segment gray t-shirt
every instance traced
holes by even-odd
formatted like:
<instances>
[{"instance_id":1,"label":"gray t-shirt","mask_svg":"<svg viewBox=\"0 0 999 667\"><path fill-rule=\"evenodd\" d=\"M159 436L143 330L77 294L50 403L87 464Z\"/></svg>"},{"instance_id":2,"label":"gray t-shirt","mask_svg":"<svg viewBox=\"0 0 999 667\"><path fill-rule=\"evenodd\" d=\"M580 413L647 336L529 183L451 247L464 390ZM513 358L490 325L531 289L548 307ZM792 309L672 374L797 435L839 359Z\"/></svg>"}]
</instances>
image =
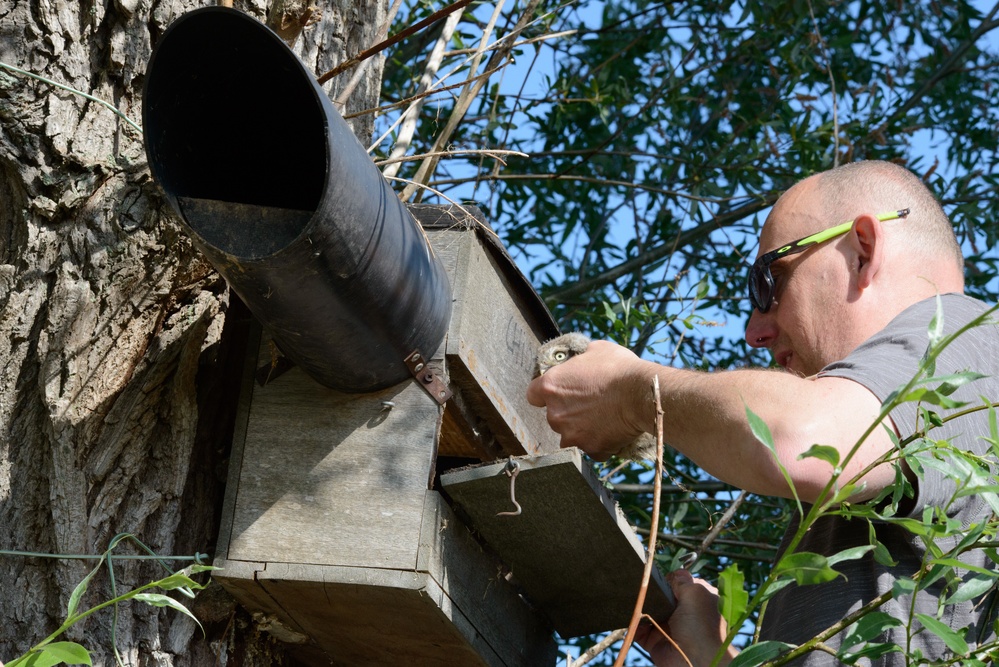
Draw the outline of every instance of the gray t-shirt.
<instances>
[{"instance_id":1,"label":"gray t-shirt","mask_svg":"<svg viewBox=\"0 0 999 667\"><path fill-rule=\"evenodd\" d=\"M862 559L841 562L834 567L845 575L825 584L806 586L791 585L777 593L768 605L761 626L761 640L777 640L795 644L803 643L891 588L896 579L917 572L926 552L922 539L895 525L879 522L874 524L877 536L898 563L892 567L879 564L870 553ZM848 357L821 370L820 377L843 377L860 383L883 401L914 376L928 344L928 327L937 309L935 297L909 307L880 332L853 351ZM961 387L952 397L979 406L983 396L999 401L999 326L990 324L967 331L939 355L935 376L970 370L989 376ZM797 549L830 556L847 548L871 544L867 521L825 516L805 537ZM984 455L990 447L982 438L989 435L987 411L978 411L932 430L928 436L935 440L950 439L955 446ZM955 630L968 626L975 629L965 635L972 647L991 635L990 600L976 608L981 599L949 607L942 621ZM916 497L907 508L907 516L920 519L925 508L950 503L954 488L943 473L928 467L918 484ZM942 295L944 332L952 333L988 309L986 305L962 294ZM951 504L947 514L965 525L987 519L991 509L979 496L967 496ZM890 414L903 439L917 431L917 404L904 402ZM941 657L948 650L934 634L922 631L912 639L912 647L920 647L925 657ZM916 595L915 612L936 616L941 587L932 586ZM880 609L906 622L910 617L910 596L888 602ZM815 650L792 664L813 666L840 664L833 656ZM995 567L982 550L973 550L961 557L967 563L991 569ZM874 641L906 645L906 628L900 627ZM899 653L890 653L865 664L889 666L905 664ZM839 648L842 635L837 635L825 644ZM792 535L799 521L796 515L786 536Z\"/></svg>"}]
</instances>

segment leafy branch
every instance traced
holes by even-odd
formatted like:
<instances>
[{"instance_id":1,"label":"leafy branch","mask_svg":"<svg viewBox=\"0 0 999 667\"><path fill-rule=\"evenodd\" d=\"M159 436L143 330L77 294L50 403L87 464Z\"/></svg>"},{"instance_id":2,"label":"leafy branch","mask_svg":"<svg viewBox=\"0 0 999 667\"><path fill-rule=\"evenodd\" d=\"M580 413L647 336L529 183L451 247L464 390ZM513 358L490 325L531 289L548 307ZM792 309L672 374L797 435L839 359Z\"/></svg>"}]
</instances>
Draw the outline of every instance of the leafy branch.
<instances>
[{"instance_id":1,"label":"leafy branch","mask_svg":"<svg viewBox=\"0 0 999 667\"><path fill-rule=\"evenodd\" d=\"M823 643L863 619L870 619L842 641L840 653L879 634L885 627L905 622L876 611L900 592L910 593L944 577L955 568L976 570L979 576L941 604L971 599L987 591L999 581L999 573L972 567L956 558L970 548L981 548L980 539L996 535L995 524L971 526L953 549L946 553L936 547L936 540L963 528L946 523L937 529L928 523L945 517L946 508L937 508L921 521L899 518L873 509L888 498L897 506L906 482L897 467L897 483L866 504L856 508L843 504L858 488L859 480L875 467L896 460L903 455L918 468L916 456L926 449L925 429L919 429L840 487L844 466L856 455L864 441L882 424L896 407L906 402L929 403L951 408L961 406L949 397L957 388L982 376L968 372L939 377L934 375L938 357L952 342L974 328L994 323L993 316L999 306L994 306L946 336L943 332L942 301L937 297L937 311L928 329L929 343L914 377L884 400L880 413L841 460L835 448L816 445L798 458L819 457L833 465L833 475L806 513L799 500L800 521L783 554L750 601L746 599L740 586L733 586L734 577L740 576L734 565L723 574L720 603L730 634L715 659L720 659L753 608L761 607L776 591L794 582L800 585L825 583L839 576L833 566L838 562L859 558L873 551L878 559L892 558L873 537L870 545L851 548L831 556L796 551L803 538L821 517L831 513L867 520L876 515L880 520L894 523L922 537L928 546L922 567L908 580L898 580L894 589L883 594L797 647L774 641L758 642L741 653L732 665L782 665L813 650L832 651ZM949 448L958 477L966 488L959 486L952 499L977 493L993 506L994 516L999 516L999 500L992 485L959 461L975 458L944 443L937 445ZM955 654L969 654L970 647L954 630L911 608L909 623L917 619L924 629L939 636ZM757 439L777 457L773 441L765 424L747 408L747 416ZM999 450L999 427L993 410L989 420L994 449ZM945 422L927 415L926 428L933 428ZM794 486L781 461L777 461L794 494ZM885 645L876 645L870 651L889 650ZM990 462L980 461L981 467L987 470ZM991 401L980 409L992 409Z\"/></svg>"},{"instance_id":2,"label":"leafy branch","mask_svg":"<svg viewBox=\"0 0 999 667\"><path fill-rule=\"evenodd\" d=\"M56 630L21 656L7 663L5 667L49 667L61 664L79 664L92 665L91 653L79 643L68 641L54 641L72 627L99 611L111 607L116 611L119 604L134 599L156 607L172 608L190 618L200 627L200 623L190 610L178 601L162 593L148 592L157 589L164 591L176 591L193 598L196 590L201 590L205 586L191 579L192 575L217 569L211 566L196 563L156 581L151 582L112 598L83 611L79 609L81 601L95 575L106 565L113 585L114 579L112 562L116 557L112 555L113 550L124 540L131 540L149 552L147 547L130 534L121 534L114 538L102 556L102 560L77 586L71 594L67 605L66 618ZM112 646L119 667L125 666L117 647Z\"/></svg>"}]
</instances>

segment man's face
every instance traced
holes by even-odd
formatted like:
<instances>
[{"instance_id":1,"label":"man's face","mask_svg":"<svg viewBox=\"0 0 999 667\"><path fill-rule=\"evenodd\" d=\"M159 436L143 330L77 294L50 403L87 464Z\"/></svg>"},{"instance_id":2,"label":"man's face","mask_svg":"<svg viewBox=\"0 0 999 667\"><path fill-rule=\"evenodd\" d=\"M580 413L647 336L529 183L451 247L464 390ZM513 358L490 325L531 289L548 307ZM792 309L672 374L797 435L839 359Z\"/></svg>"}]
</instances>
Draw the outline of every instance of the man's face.
<instances>
[{"instance_id":1,"label":"man's face","mask_svg":"<svg viewBox=\"0 0 999 667\"><path fill-rule=\"evenodd\" d=\"M811 376L829 363L845 357L856 345L852 318L856 316L849 307L851 274L849 244L843 237L778 260L770 266L775 285L775 302L766 314L754 309L747 327L746 340L752 347L768 347L779 365L802 376ZM824 214L814 180L806 180L788 191L777 204L760 237L760 255L787 243L812 234L839 222Z\"/></svg>"}]
</instances>

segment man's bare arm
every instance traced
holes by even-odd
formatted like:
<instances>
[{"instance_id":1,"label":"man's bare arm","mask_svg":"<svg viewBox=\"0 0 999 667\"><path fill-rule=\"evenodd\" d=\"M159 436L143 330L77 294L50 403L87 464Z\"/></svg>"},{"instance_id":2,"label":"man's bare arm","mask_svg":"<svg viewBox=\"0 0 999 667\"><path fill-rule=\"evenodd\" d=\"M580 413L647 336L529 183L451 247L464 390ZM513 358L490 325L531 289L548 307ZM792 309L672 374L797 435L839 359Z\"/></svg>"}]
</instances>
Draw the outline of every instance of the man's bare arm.
<instances>
[{"instance_id":1,"label":"man's bare arm","mask_svg":"<svg viewBox=\"0 0 999 667\"><path fill-rule=\"evenodd\" d=\"M547 407L549 424L562 436L562 446L577 446L601 461L644 430L651 430L655 418L651 395L651 376L658 375L663 402L665 440L715 477L741 488L766 495L791 496L791 492L772 455L753 435L746 414L747 407L769 425L779 459L788 471L801 500L812 502L829 481L832 469L828 462L815 458L799 459L814 443L835 447L843 459L878 416L881 402L863 386L842 378L801 378L786 372L753 369L706 373L666 367L640 359L625 348L603 341L594 341L584 353L533 381L527 393L531 404ZM846 482L894 446L884 428L876 428L849 462L841 479ZM864 477L865 491L854 499L869 498L896 479L892 467L884 464Z\"/></svg>"}]
</instances>

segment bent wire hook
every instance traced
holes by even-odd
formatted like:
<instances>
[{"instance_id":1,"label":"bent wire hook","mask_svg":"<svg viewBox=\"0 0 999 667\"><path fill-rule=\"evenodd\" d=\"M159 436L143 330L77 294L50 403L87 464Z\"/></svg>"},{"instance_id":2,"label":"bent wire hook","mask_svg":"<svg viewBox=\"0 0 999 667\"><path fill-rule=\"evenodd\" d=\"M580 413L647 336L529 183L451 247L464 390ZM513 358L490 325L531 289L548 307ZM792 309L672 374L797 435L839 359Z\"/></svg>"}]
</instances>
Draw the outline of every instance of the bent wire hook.
<instances>
[{"instance_id":1,"label":"bent wire hook","mask_svg":"<svg viewBox=\"0 0 999 667\"><path fill-rule=\"evenodd\" d=\"M502 471L510 478L510 498L515 508L515 511L498 512L495 516L518 516L522 514L522 508L515 498L515 481L520 469L520 464L511 457Z\"/></svg>"}]
</instances>

